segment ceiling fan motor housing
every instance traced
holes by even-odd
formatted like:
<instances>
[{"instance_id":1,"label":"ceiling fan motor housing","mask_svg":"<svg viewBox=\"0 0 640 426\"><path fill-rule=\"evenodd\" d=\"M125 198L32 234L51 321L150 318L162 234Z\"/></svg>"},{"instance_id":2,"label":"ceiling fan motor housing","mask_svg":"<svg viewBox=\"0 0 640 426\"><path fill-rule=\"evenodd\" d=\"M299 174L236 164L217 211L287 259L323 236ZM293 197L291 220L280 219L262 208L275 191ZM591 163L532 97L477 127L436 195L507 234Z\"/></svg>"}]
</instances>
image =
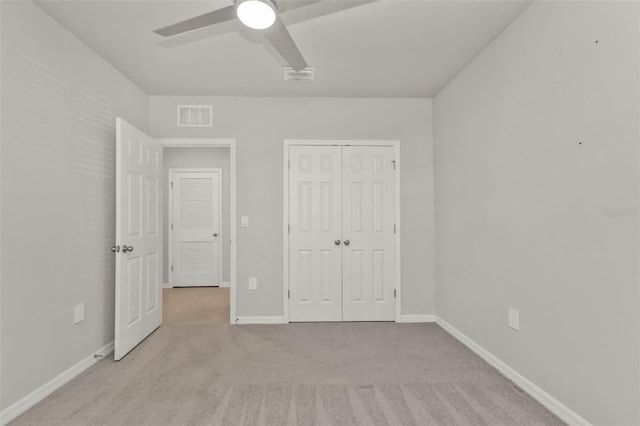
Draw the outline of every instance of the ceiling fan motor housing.
<instances>
[{"instance_id":1,"label":"ceiling fan motor housing","mask_svg":"<svg viewBox=\"0 0 640 426\"><path fill-rule=\"evenodd\" d=\"M238 19L247 27L260 30L271 27L276 20L278 12L276 3L272 0L235 0L234 5Z\"/></svg>"}]
</instances>

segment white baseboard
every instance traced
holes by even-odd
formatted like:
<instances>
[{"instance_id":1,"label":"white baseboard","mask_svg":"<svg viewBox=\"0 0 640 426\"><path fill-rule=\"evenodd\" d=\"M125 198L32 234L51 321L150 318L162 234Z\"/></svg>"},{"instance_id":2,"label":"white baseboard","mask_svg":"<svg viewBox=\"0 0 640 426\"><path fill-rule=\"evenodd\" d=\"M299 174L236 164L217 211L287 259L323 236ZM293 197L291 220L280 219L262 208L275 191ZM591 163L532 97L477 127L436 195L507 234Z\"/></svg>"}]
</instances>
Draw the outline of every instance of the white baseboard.
<instances>
[{"instance_id":1,"label":"white baseboard","mask_svg":"<svg viewBox=\"0 0 640 426\"><path fill-rule=\"evenodd\" d=\"M168 283L164 283L163 282L162 287L166 289L170 288L174 288Z\"/></svg>"},{"instance_id":2,"label":"white baseboard","mask_svg":"<svg viewBox=\"0 0 640 426\"><path fill-rule=\"evenodd\" d=\"M436 322L436 316L429 314L408 314L406 315L401 315L398 323L431 323Z\"/></svg>"},{"instance_id":3,"label":"white baseboard","mask_svg":"<svg viewBox=\"0 0 640 426\"><path fill-rule=\"evenodd\" d=\"M245 316L243 317L237 317L236 321L235 323L240 325L243 324L284 324L284 320L283 316Z\"/></svg>"},{"instance_id":4,"label":"white baseboard","mask_svg":"<svg viewBox=\"0 0 640 426\"><path fill-rule=\"evenodd\" d=\"M94 355L100 355L105 356L112 352L114 348L114 342L112 341L92 354L77 363L48 382L5 409L0 414L0 424L5 425L17 417L22 414L65 384L76 377L97 362L103 357L95 358Z\"/></svg>"},{"instance_id":5,"label":"white baseboard","mask_svg":"<svg viewBox=\"0 0 640 426\"><path fill-rule=\"evenodd\" d=\"M220 286L220 288L230 288L230 282L222 282Z\"/></svg>"},{"instance_id":6,"label":"white baseboard","mask_svg":"<svg viewBox=\"0 0 640 426\"><path fill-rule=\"evenodd\" d=\"M589 422L529 380L485 349L470 338L440 317L436 317L437 324L454 337L466 346L512 381L528 394L543 405L562 420L572 426L592 426Z\"/></svg>"}]
</instances>

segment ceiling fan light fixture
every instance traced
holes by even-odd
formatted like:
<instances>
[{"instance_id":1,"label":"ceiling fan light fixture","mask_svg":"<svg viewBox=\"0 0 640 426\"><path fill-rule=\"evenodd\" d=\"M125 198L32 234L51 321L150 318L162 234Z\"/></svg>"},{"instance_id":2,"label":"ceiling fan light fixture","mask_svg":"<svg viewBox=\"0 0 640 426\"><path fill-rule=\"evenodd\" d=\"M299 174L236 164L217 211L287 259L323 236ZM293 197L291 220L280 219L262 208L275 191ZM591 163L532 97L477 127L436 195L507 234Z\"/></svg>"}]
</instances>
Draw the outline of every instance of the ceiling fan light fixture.
<instances>
[{"instance_id":1,"label":"ceiling fan light fixture","mask_svg":"<svg viewBox=\"0 0 640 426\"><path fill-rule=\"evenodd\" d=\"M276 19L277 14L275 4L269 0L236 0L235 5L236 13L239 20L246 26L253 29L265 29L272 26Z\"/></svg>"}]
</instances>

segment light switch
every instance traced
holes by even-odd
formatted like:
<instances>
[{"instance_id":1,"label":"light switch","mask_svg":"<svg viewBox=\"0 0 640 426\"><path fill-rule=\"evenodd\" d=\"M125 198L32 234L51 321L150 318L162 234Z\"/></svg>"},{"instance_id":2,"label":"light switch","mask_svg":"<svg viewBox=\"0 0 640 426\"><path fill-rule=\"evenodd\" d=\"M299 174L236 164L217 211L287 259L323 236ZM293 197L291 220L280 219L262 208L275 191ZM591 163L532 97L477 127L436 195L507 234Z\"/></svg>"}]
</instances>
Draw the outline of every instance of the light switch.
<instances>
[{"instance_id":1,"label":"light switch","mask_svg":"<svg viewBox=\"0 0 640 426\"><path fill-rule=\"evenodd\" d=\"M84 303L80 303L80 304L75 305L73 310L74 316L74 324L77 324L85 320L85 308Z\"/></svg>"},{"instance_id":2,"label":"light switch","mask_svg":"<svg viewBox=\"0 0 640 426\"><path fill-rule=\"evenodd\" d=\"M248 216L241 216L241 227L248 227L249 225L249 220Z\"/></svg>"},{"instance_id":3,"label":"light switch","mask_svg":"<svg viewBox=\"0 0 640 426\"><path fill-rule=\"evenodd\" d=\"M519 311L513 308L509 308L508 311L508 323L509 327L515 330L519 330Z\"/></svg>"}]
</instances>

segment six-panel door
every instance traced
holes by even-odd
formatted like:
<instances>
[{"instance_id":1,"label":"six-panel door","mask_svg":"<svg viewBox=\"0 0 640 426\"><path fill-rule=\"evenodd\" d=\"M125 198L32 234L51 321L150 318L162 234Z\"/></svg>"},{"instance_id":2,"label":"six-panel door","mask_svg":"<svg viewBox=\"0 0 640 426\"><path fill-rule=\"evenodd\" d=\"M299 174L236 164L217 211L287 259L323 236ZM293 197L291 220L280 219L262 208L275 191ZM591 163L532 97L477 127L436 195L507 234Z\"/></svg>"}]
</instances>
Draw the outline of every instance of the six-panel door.
<instances>
[{"instance_id":1,"label":"six-panel door","mask_svg":"<svg viewBox=\"0 0 640 426\"><path fill-rule=\"evenodd\" d=\"M292 321L340 321L342 317L342 260L341 239L342 235L341 188L341 148L333 146L316 146L312 147L290 147L289 211L290 225L290 317Z\"/></svg>"},{"instance_id":2,"label":"six-panel door","mask_svg":"<svg viewBox=\"0 0 640 426\"><path fill-rule=\"evenodd\" d=\"M116 164L116 246L120 249L116 253L116 290L114 354L115 361L120 359L162 323L162 292L161 279L162 241L160 229L161 223L161 202L160 181L162 170L162 147L148 136L122 119L117 119Z\"/></svg>"},{"instance_id":3,"label":"six-panel door","mask_svg":"<svg viewBox=\"0 0 640 426\"><path fill-rule=\"evenodd\" d=\"M394 198L394 147L379 147L345 146L343 150L343 239L349 243L343 247L343 321L393 321L395 317L394 283L395 273Z\"/></svg>"},{"instance_id":4,"label":"six-panel door","mask_svg":"<svg viewBox=\"0 0 640 426\"><path fill-rule=\"evenodd\" d=\"M395 313L394 295L396 262L395 257L394 218L394 147L376 146L290 146L289 151L289 217L290 225L289 280L290 290L289 321L393 321Z\"/></svg>"}]
</instances>

